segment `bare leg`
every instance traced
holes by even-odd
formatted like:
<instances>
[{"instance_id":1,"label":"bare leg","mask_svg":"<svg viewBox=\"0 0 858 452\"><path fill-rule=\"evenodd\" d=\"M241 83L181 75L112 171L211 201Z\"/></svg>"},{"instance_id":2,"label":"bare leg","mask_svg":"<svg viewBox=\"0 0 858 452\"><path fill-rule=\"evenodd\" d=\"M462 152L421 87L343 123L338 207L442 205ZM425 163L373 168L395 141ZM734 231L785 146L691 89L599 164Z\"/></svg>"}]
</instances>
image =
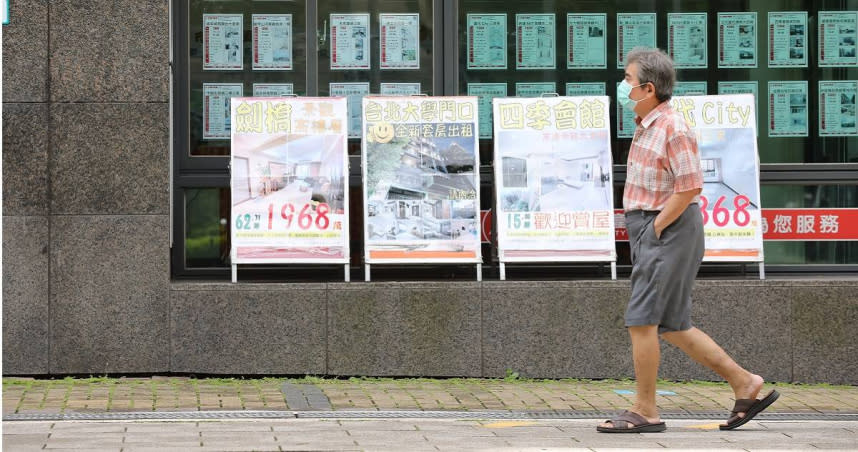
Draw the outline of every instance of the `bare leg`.
<instances>
[{"instance_id":1,"label":"bare leg","mask_svg":"<svg viewBox=\"0 0 858 452\"><path fill-rule=\"evenodd\" d=\"M751 373L740 366L716 343L705 333L695 327L688 330L663 333L662 338L679 348L697 362L709 368L727 380L734 392L736 399L755 399L763 386L764 380L760 376ZM744 412L739 414L744 417Z\"/></svg>"},{"instance_id":2,"label":"bare leg","mask_svg":"<svg viewBox=\"0 0 858 452\"><path fill-rule=\"evenodd\" d=\"M660 358L660 349L657 326L652 324L645 326L634 326L628 328L631 339L637 391L634 405L629 410L646 418L648 422L659 422L659 417L655 399L656 383ZM612 427L612 422L607 422L600 425L604 427Z\"/></svg>"}]
</instances>

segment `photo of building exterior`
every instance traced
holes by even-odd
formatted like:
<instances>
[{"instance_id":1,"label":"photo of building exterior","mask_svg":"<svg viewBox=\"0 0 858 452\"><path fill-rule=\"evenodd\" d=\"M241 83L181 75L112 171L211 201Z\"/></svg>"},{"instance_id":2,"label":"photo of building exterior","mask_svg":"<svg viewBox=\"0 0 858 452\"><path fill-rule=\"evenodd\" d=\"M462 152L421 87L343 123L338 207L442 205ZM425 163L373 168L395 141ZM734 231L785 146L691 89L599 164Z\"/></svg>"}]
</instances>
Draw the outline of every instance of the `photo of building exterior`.
<instances>
[{"instance_id":1,"label":"photo of building exterior","mask_svg":"<svg viewBox=\"0 0 858 452\"><path fill-rule=\"evenodd\" d=\"M418 139L406 142L387 198L368 207L369 224L364 224L360 138L349 138L349 199L333 199L340 209L348 204L352 282L344 282L342 266L266 265L239 267L239 283L230 283L230 196L234 191L250 198L287 190L292 183L300 196L331 196L337 187L310 168L325 162L322 154L309 159L293 154L266 163L271 185L230 187L230 140L205 130L230 130L223 106L212 111L211 86L229 86L250 97L254 84L288 84L297 96L327 97L332 84L368 83L370 94L379 94L382 83L417 83L427 96L465 96L474 84L504 84L511 95L519 83L603 83L613 103L624 70L616 68L619 13L654 13L656 46L667 49L669 13L706 13L707 26L693 32L695 68L677 70L680 82L705 82L709 94L719 94L719 83L756 82L761 194L757 208L788 211L768 222L769 231L795 234L796 240L765 240L765 280L756 264L704 263L695 288L695 318L714 337L733 348L737 361L754 361L769 380L858 384L858 277L858 236L828 239L824 232L858 230L858 143L853 95L843 94L839 134L819 134L820 82L858 80L858 61L854 57L858 14L836 1L724 1L668 2L412 0L399 2L199 0L88 2L17 0L3 31L3 362L4 375L187 374L268 375L501 376L510 368L530 377L616 378L633 375L630 357L613 351L628 340L621 324L630 268L628 242L617 241L619 279L613 282L604 264L573 263L510 266L507 282L499 280L496 248L488 235L482 243L483 281L476 282L474 265L373 266L373 282L363 282L364 227L372 237L470 237L491 228L492 219L471 218L475 202L487 216L501 200L493 199L493 139L479 139L479 168L469 168L469 150L452 141L441 148ZM772 67L754 51L765 48L768 12L806 11L803 36L784 43L807 57L807 67ZM418 40L401 38L402 55L418 55L418 68L381 68L380 14L418 14ZM289 48L288 69L254 70L253 19L253 15L292 15L272 54ZM719 66L718 13L756 12L756 28L737 30L736 65ZM770 83L806 81L806 92L790 95L783 133L770 134ZM616 108L611 107L614 205L620 207L630 138L617 136ZM711 373L665 348L662 377L712 379ZM516 15L554 15L552 31L539 24L531 49L516 40ZM571 41L572 14L605 14L606 28L582 34L593 41ZM432 193L476 189L460 173L479 173L479 199L443 204ZM528 161L510 158L503 174L509 186L526 183ZM816 19L834 13L856 23L840 25L835 37L820 36ZM554 69L515 69L518 52L554 60ZM491 51L484 61L467 61L471 42ZM731 180L713 160L708 171L721 183ZM489 15L482 36L465 25ZM331 64L339 47L350 51ZM505 68L494 63L504 51Z\"/></svg>"}]
</instances>

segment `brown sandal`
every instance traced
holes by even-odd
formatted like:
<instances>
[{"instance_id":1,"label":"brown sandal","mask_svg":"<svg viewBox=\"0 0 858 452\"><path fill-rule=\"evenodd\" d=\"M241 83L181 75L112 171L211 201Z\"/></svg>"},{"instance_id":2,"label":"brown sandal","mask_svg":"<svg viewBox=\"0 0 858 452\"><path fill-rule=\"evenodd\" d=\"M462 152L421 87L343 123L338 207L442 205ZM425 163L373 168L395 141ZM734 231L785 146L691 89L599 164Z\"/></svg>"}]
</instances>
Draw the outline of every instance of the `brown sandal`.
<instances>
[{"instance_id":1,"label":"brown sandal","mask_svg":"<svg viewBox=\"0 0 858 452\"><path fill-rule=\"evenodd\" d=\"M776 390L772 390L762 399L740 399L736 400L734 407L731 412L731 417L728 419L726 424L721 424L719 427L720 430L731 430L743 425L749 421L779 398L779 394ZM742 412L746 413L742 418L737 415Z\"/></svg>"},{"instance_id":2,"label":"brown sandal","mask_svg":"<svg viewBox=\"0 0 858 452\"><path fill-rule=\"evenodd\" d=\"M612 423L612 427L597 426L597 431L607 433L649 433L662 432L666 430L666 426L664 422L652 423L648 422L646 418L636 413L629 411L625 411L612 419L605 421Z\"/></svg>"}]
</instances>

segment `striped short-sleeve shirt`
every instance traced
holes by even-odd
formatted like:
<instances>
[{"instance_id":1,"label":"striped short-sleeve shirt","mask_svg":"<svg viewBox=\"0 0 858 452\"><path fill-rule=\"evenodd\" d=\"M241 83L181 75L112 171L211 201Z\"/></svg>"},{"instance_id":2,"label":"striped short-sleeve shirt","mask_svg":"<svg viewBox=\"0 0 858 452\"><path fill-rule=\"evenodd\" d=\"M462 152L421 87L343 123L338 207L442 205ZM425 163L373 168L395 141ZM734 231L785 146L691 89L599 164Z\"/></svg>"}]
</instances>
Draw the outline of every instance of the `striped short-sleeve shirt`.
<instances>
[{"instance_id":1,"label":"striped short-sleeve shirt","mask_svg":"<svg viewBox=\"0 0 858 452\"><path fill-rule=\"evenodd\" d=\"M639 210L662 210L671 195L703 187L703 176L698 145L695 135L681 115L673 110L668 101L661 103L644 118L636 118L637 126L627 160L627 173L624 190L623 207L625 211ZM693 202L699 202L699 195L694 198Z\"/></svg>"}]
</instances>

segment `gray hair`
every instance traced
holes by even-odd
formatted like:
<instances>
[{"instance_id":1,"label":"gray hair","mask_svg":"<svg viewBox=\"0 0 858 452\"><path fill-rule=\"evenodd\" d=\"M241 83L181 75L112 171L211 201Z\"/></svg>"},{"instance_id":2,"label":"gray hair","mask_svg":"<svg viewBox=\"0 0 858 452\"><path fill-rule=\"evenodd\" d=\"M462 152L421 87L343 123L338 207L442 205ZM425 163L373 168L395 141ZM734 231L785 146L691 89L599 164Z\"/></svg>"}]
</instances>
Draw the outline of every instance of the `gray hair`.
<instances>
[{"instance_id":1,"label":"gray hair","mask_svg":"<svg viewBox=\"0 0 858 452\"><path fill-rule=\"evenodd\" d=\"M648 83L652 83L655 88L656 98L661 102L669 100L672 96L674 87L676 80L676 73L673 61L664 51L655 48L637 47L628 53L626 66L632 63L636 63L638 67L638 80L640 84Z\"/></svg>"}]
</instances>

